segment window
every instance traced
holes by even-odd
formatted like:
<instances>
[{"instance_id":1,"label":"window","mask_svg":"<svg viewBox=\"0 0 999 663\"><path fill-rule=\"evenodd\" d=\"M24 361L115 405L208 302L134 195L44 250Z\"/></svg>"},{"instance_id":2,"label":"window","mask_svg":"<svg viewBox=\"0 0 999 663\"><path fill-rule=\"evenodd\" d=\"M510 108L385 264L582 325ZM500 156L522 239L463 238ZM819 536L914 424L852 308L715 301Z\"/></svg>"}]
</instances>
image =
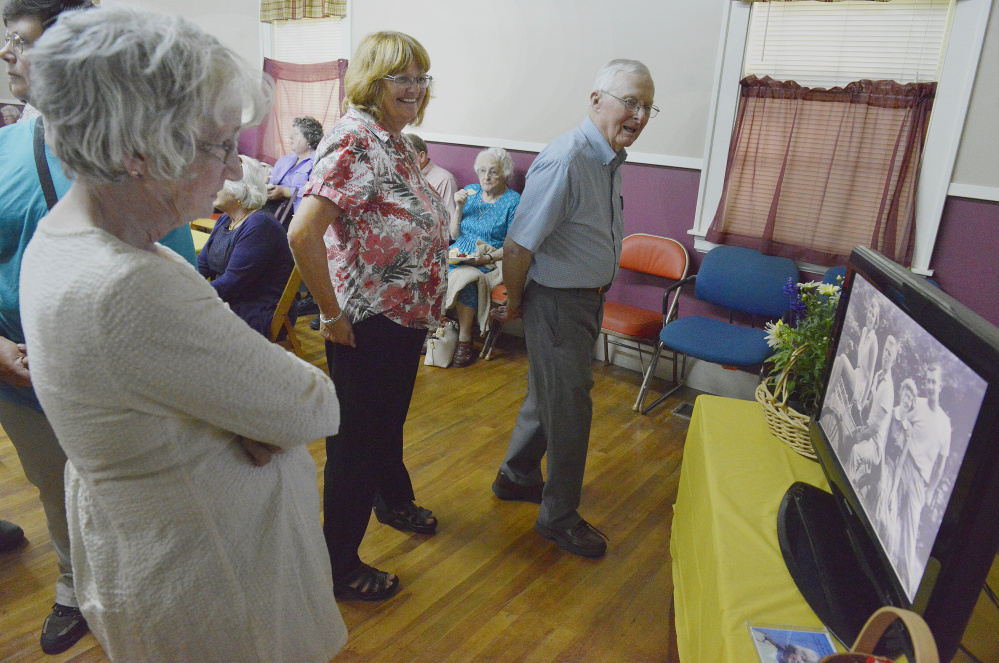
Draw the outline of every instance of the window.
<instances>
[{"instance_id":1,"label":"window","mask_svg":"<svg viewBox=\"0 0 999 663\"><path fill-rule=\"evenodd\" d=\"M769 76L778 80L792 80L805 87L825 87L842 86L858 80L893 80L900 83L938 81L940 74L954 4L953 0L896 0L892 2L759 2L752 5L745 55L744 75Z\"/></svg>"},{"instance_id":2,"label":"window","mask_svg":"<svg viewBox=\"0 0 999 663\"><path fill-rule=\"evenodd\" d=\"M938 52L945 50L947 55L940 70L940 83L928 131L916 203L916 231L913 268L923 273L927 270L963 124L990 7L990 0L960 0L949 19L951 26L949 39L940 30L941 20L918 16L909 21L909 30L918 32L919 36L937 34ZM712 245L702 240L712 221L722 193L729 148L740 92L738 81L744 76L744 65L754 68L776 52L751 52L750 35L751 11L747 2L726 3L726 17L716 76L716 95L711 107L712 125L708 134L694 229L697 247L705 251ZM866 5L861 11L890 7L893 13L898 3L830 3L797 2L752 4L769 13L792 6L812 6L813 19L837 8L854 10L856 5ZM848 46L838 53L829 53L817 59L820 64L835 64L835 69L849 69L856 48ZM915 51L910 38L894 39L883 38L885 28L874 28L875 41L902 51ZM786 16L770 13L763 25L772 35L790 25ZM926 66L918 63L901 68L902 73L914 78L931 77ZM815 42L816 37L800 37L800 27L791 27L784 42ZM841 32L851 36L862 31L855 26ZM845 75L853 81L858 77L849 72ZM931 47L923 50L924 54L933 51Z\"/></svg>"},{"instance_id":3,"label":"window","mask_svg":"<svg viewBox=\"0 0 999 663\"><path fill-rule=\"evenodd\" d=\"M347 57L341 45L341 19L336 18L328 19L310 19L273 21L269 24L271 31L271 59L294 64L312 64L335 61Z\"/></svg>"},{"instance_id":4,"label":"window","mask_svg":"<svg viewBox=\"0 0 999 663\"><path fill-rule=\"evenodd\" d=\"M347 18L334 17L323 19L276 20L261 24L262 51L264 55L264 68L275 80L274 107L271 113L254 132L252 152L256 157L269 163L290 152L289 136L292 120L297 117L310 116L318 120L326 131L340 118L343 94L342 83L347 64L346 55L349 49L349 22Z\"/></svg>"}]
</instances>

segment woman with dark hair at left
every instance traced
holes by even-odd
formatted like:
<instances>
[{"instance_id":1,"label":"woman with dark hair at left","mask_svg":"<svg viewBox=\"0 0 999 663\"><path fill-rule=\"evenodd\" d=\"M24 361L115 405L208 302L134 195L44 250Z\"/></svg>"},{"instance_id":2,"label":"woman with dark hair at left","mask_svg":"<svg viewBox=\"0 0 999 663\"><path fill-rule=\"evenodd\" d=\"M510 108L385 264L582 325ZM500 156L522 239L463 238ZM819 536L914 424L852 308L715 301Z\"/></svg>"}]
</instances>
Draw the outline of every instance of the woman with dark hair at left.
<instances>
[{"instance_id":1,"label":"woman with dark hair at left","mask_svg":"<svg viewBox=\"0 0 999 663\"><path fill-rule=\"evenodd\" d=\"M292 121L292 129L289 135L290 145L292 152L278 159L270 173L270 181L267 187L267 196L269 200L278 202L293 197L293 206L296 211L302 199L302 189L308 181L314 166L314 155L316 147L323 136L323 128L320 122L312 117L305 116L296 118Z\"/></svg>"},{"instance_id":2,"label":"woman with dark hair at left","mask_svg":"<svg viewBox=\"0 0 999 663\"><path fill-rule=\"evenodd\" d=\"M223 180L243 177L235 147L241 128L261 118L268 109L269 85L233 52L187 20L120 7L63 15L32 47L31 89L60 162L76 176L71 188L39 226L24 256L21 274L22 311L35 388L66 455L66 496L75 586L82 613L111 661L328 662L345 644L346 630L335 603L329 561L317 516L319 505L314 462L304 445L338 430L339 408L334 386L324 373L267 340L232 313L202 276L157 241L173 229L209 214Z\"/></svg>"}]
</instances>

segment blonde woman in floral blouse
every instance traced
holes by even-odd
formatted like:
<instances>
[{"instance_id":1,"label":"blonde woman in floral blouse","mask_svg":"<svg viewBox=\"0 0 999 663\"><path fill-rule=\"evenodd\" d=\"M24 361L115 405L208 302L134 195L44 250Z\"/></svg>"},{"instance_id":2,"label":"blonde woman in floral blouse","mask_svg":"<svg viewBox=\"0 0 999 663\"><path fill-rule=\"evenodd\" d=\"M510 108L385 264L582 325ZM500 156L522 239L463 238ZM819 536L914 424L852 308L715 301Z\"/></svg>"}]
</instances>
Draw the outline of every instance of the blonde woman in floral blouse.
<instances>
[{"instance_id":1,"label":"blonde woman in floral blouse","mask_svg":"<svg viewBox=\"0 0 999 663\"><path fill-rule=\"evenodd\" d=\"M438 522L431 512L416 505L410 476L403 462L403 430L427 329L442 323L446 278L448 214L444 203L422 176L416 153L401 131L409 124L420 124L430 96L429 55L415 39L399 32L381 32L366 36L352 59L345 78L347 112L319 144L313 173L289 230L289 241L304 279L318 305L329 367L341 404L340 433L327 439L324 499L324 528L338 600L387 600L399 590L400 578L364 564L357 553L373 507L379 520L401 530L433 535Z\"/></svg>"}]
</instances>

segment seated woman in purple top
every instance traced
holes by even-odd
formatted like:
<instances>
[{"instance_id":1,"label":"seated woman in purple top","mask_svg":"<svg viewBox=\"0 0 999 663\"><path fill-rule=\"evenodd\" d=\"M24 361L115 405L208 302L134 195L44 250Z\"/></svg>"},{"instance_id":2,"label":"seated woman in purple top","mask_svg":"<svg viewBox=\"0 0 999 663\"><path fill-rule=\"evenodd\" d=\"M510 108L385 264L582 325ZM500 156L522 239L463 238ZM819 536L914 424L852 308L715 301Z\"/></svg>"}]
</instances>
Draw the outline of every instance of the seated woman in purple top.
<instances>
[{"instance_id":1,"label":"seated woman in purple top","mask_svg":"<svg viewBox=\"0 0 999 663\"><path fill-rule=\"evenodd\" d=\"M217 196L214 206L223 212L198 257L198 271L209 280L221 299L229 304L230 309L257 331L267 337L274 312L292 271L294 264L285 232L270 212L262 208L266 200L266 170L260 162L246 156L241 156L243 179L238 181L227 180Z\"/></svg>"},{"instance_id":2,"label":"seated woman in purple top","mask_svg":"<svg viewBox=\"0 0 999 663\"><path fill-rule=\"evenodd\" d=\"M270 180L267 186L267 200L279 202L294 196L293 205L296 211L302 199L301 189L308 181L314 165L314 152L323 135L323 128L319 120L306 116L293 119L289 142L293 152L278 159L271 171Z\"/></svg>"}]
</instances>

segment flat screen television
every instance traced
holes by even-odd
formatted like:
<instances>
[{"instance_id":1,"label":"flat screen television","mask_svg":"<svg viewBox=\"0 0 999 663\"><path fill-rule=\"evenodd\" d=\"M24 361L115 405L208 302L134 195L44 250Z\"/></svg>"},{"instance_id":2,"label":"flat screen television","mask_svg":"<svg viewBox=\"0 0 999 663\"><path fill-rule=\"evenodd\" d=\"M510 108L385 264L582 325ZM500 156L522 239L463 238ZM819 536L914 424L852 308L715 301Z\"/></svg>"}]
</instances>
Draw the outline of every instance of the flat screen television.
<instances>
[{"instance_id":1,"label":"flat screen television","mask_svg":"<svg viewBox=\"0 0 999 663\"><path fill-rule=\"evenodd\" d=\"M999 330L922 278L872 250L858 247L851 253L830 344L825 390L811 425L811 439L832 493L802 483L792 485L779 508L778 539L790 573L814 611L836 637L850 646L867 618L883 604L909 608L923 616L935 637L942 661L953 658L999 546ZM910 648L907 637L899 628L881 641L882 653L894 657Z\"/></svg>"}]
</instances>

